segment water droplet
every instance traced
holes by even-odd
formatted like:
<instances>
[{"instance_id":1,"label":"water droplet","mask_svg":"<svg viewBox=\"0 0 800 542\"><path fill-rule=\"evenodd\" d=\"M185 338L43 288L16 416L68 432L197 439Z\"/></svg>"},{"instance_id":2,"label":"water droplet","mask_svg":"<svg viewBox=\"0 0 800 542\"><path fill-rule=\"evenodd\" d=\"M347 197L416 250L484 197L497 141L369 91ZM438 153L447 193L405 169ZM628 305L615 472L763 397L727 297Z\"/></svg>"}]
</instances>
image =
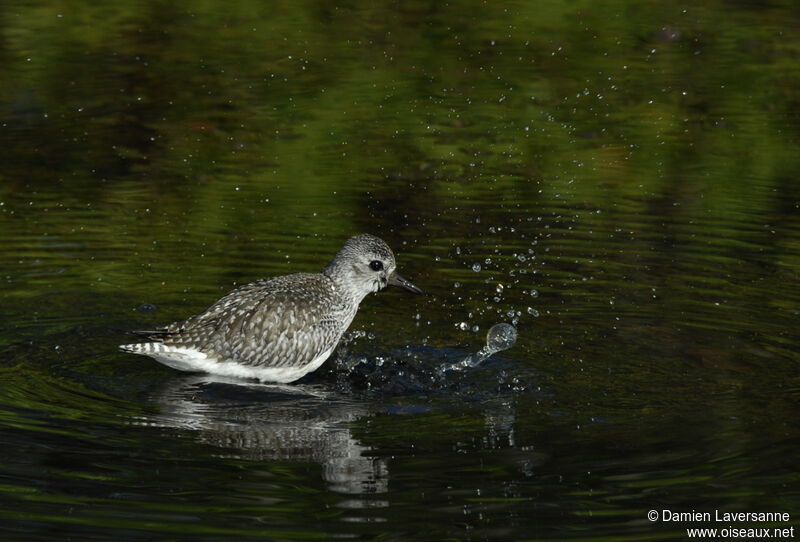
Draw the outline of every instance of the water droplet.
<instances>
[{"instance_id":1,"label":"water droplet","mask_svg":"<svg viewBox=\"0 0 800 542\"><path fill-rule=\"evenodd\" d=\"M481 270L481 266L479 263L475 263L474 265L473 263L472 270L475 272L480 272Z\"/></svg>"},{"instance_id":2,"label":"water droplet","mask_svg":"<svg viewBox=\"0 0 800 542\"><path fill-rule=\"evenodd\" d=\"M148 303L143 303L136 308L137 312L146 313L151 313L156 312L157 308L154 304Z\"/></svg>"},{"instance_id":3,"label":"water droplet","mask_svg":"<svg viewBox=\"0 0 800 542\"><path fill-rule=\"evenodd\" d=\"M499 323L491 327L487 334L487 350L493 353L510 348L514 345L517 339L517 331L515 327L506 323Z\"/></svg>"},{"instance_id":4,"label":"water droplet","mask_svg":"<svg viewBox=\"0 0 800 542\"><path fill-rule=\"evenodd\" d=\"M469 324L466 322L460 322L457 326L460 330L465 331L469 330Z\"/></svg>"},{"instance_id":5,"label":"water droplet","mask_svg":"<svg viewBox=\"0 0 800 542\"><path fill-rule=\"evenodd\" d=\"M537 310L532 307L528 307L527 310L528 314L529 314L535 317L539 317L540 314Z\"/></svg>"}]
</instances>

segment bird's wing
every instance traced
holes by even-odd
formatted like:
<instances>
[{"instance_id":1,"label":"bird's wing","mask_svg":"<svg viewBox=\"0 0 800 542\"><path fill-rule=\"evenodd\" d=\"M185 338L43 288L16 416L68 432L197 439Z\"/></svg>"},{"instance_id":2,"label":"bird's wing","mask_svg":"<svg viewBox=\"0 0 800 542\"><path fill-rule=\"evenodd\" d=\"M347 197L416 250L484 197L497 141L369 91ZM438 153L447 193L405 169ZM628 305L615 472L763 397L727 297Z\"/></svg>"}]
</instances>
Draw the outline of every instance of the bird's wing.
<instances>
[{"instance_id":1,"label":"bird's wing","mask_svg":"<svg viewBox=\"0 0 800 542\"><path fill-rule=\"evenodd\" d=\"M344 309L338 305L333 288L317 275L298 274L250 283L226 295L201 314L167 326L160 337L152 336L166 344L199 349L204 352L262 367L280 367L309 362L334 347L343 329L335 314ZM319 310L308 310L309 305Z\"/></svg>"}]
</instances>

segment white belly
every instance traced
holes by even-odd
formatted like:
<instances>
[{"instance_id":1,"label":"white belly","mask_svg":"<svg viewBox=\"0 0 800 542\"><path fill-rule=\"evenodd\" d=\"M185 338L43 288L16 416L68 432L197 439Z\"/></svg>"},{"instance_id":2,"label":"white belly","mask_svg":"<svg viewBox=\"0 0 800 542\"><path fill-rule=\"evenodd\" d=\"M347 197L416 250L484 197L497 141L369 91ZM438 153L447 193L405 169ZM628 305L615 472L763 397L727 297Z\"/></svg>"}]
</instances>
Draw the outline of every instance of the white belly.
<instances>
[{"instance_id":1,"label":"white belly","mask_svg":"<svg viewBox=\"0 0 800 542\"><path fill-rule=\"evenodd\" d=\"M302 365L279 367L260 367L233 361L220 361L192 348L166 346L158 343L120 345L121 350L133 353L146 355L173 369L190 372L203 372L217 375L257 379L263 382L287 383L292 382L317 369L327 360L335 349L335 345L330 349L312 360Z\"/></svg>"}]
</instances>

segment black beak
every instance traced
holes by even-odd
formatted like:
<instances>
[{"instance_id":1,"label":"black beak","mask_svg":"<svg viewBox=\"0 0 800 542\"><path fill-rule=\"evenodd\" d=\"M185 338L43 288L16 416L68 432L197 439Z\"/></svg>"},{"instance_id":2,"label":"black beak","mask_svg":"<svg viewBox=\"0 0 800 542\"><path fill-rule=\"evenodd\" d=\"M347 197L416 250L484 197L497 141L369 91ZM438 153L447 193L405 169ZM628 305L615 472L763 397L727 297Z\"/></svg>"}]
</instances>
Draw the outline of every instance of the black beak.
<instances>
[{"instance_id":1,"label":"black beak","mask_svg":"<svg viewBox=\"0 0 800 542\"><path fill-rule=\"evenodd\" d=\"M398 286L403 288L415 294L420 295L424 295L423 291L412 283L398 274L394 273L389 276L387 281L389 285Z\"/></svg>"}]
</instances>

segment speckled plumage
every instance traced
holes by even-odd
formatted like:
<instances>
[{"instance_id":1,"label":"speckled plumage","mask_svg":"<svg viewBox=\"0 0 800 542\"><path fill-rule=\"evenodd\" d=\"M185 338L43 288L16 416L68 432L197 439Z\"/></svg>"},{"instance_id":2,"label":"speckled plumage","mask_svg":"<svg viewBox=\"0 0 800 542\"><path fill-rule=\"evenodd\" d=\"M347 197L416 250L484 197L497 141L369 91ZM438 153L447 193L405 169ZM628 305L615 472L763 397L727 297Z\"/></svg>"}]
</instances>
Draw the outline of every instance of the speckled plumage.
<instances>
[{"instance_id":1,"label":"speckled plumage","mask_svg":"<svg viewBox=\"0 0 800 542\"><path fill-rule=\"evenodd\" d=\"M301 273L259 280L236 289L217 301L203 313L150 332L141 332L154 342L120 345L122 351L146 355L176 369L254 378L264 381L291 382L316 369L329 357L352 321L363 298L370 292L376 292L390 284L401 286L415 293L422 292L396 273L394 255L386 243L373 235L363 234L350 238L320 274Z\"/></svg>"}]
</instances>

